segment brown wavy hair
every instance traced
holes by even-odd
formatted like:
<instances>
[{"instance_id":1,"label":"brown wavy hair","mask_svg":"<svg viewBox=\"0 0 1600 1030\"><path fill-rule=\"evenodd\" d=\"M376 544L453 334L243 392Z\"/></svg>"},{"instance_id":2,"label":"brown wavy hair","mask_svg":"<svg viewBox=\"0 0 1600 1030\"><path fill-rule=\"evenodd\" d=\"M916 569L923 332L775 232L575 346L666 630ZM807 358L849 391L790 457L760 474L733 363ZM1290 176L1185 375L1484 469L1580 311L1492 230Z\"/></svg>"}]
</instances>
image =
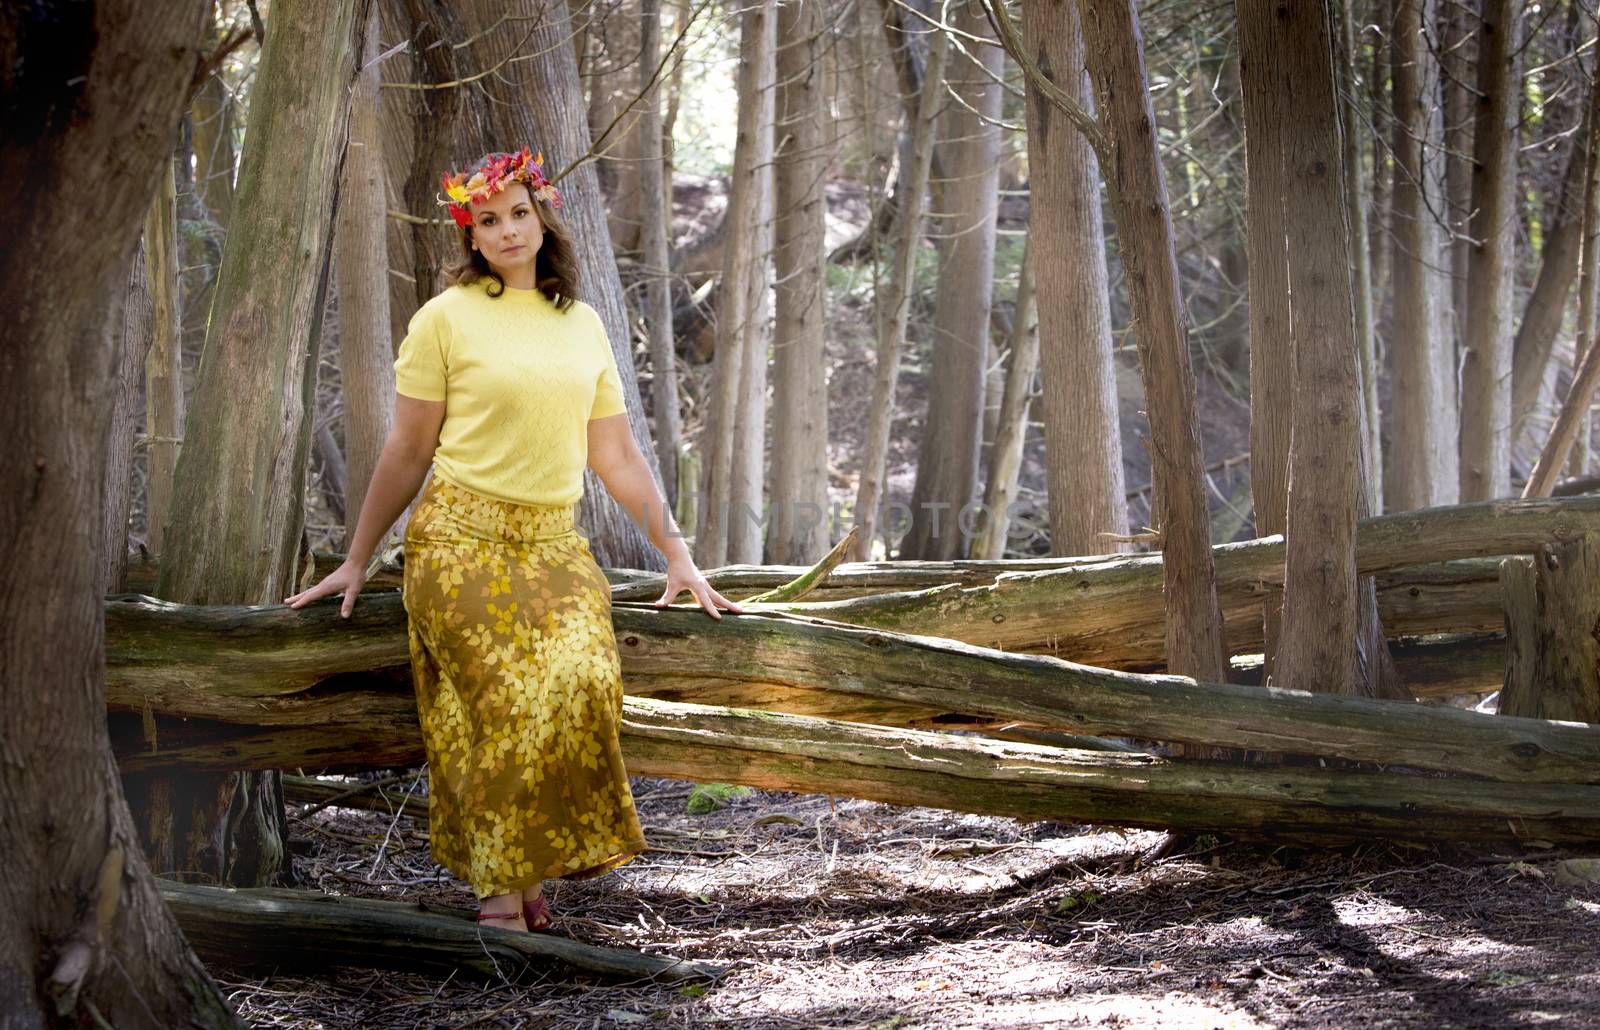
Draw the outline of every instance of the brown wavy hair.
<instances>
[{"instance_id":1,"label":"brown wavy hair","mask_svg":"<svg viewBox=\"0 0 1600 1030\"><path fill-rule=\"evenodd\" d=\"M574 241L571 232L559 215L542 202L532 197L530 192L529 200L541 223L543 239L536 256L535 287L563 311L571 307L576 298L579 281L579 268ZM446 266L444 273L447 285L470 284L485 278L492 279L497 286L488 287L489 296L496 297L502 295L506 287L503 279L495 273L482 253L471 248L471 227L461 227L458 233L460 251Z\"/></svg>"}]
</instances>

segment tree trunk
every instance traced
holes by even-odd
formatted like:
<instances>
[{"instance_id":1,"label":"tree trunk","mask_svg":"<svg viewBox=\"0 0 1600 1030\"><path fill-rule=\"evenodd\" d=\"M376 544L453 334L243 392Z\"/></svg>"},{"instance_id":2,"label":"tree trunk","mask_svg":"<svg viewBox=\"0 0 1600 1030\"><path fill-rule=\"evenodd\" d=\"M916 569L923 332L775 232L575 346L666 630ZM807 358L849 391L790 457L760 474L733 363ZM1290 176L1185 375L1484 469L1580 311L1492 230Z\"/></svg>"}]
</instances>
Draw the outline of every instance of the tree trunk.
<instances>
[{"instance_id":1,"label":"tree trunk","mask_svg":"<svg viewBox=\"0 0 1600 1030\"><path fill-rule=\"evenodd\" d=\"M1471 247L1470 222L1473 214L1475 113L1473 86L1480 76L1474 74L1474 55L1480 53L1477 10L1484 0L1473 0L1469 3L1439 3L1435 9L1436 21L1425 26L1429 46L1437 46L1442 116L1441 155L1445 180L1444 208L1436 213L1444 221L1443 230L1450 261L1442 270L1449 276L1451 327L1455 348L1465 347L1467 327L1468 273Z\"/></svg>"},{"instance_id":2,"label":"tree trunk","mask_svg":"<svg viewBox=\"0 0 1600 1030\"><path fill-rule=\"evenodd\" d=\"M157 192L144 221L143 239L150 298L152 337L145 359L145 413L147 549L155 556L162 554L174 486L174 480L185 424L175 204L175 178L170 154L158 181Z\"/></svg>"},{"instance_id":3,"label":"tree trunk","mask_svg":"<svg viewBox=\"0 0 1600 1030\"><path fill-rule=\"evenodd\" d=\"M186 547L163 555L157 590L163 598L189 603L274 604L296 588L321 318L324 309L337 187L330 189L332 209L305 203L307 183L338 184L346 146L350 91L356 75L369 0L335 3L277 0L255 83L237 196L174 488L171 531ZM223 884L260 885L291 874L284 865L286 841L277 773L271 771L179 776L130 777L125 783L153 863L158 869L202 873Z\"/></svg>"},{"instance_id":4,"label":"tree trunk","mask_svg":"<svg viewBox=\"0 0 1600 1030\"><path fill-rule=\"evenodd\" d=\"M917 107L926 79L927 51L919 58L914 41L921 37L931 49L933 34L924 20L913 16L908 23L905 6L897 0L880 0L882 37L899 83L898 95L904 115L896 143L898 172L871 212L866 226L853 238L841 244L829 254L828 261L836 263L851 263L876 256L876 248L885 240L898 239L901 231L900 220L906 207L909 171L915 163L914 127L917 117ZM866 4L857 4L857 30L861 35L854 57L860 63L859 76L863 91L869 89L868 76L876 77L877 71L865 48L869 42L866 26ZM934 153L930 174L936 181L943 178L939 156ZM870 122L875 118L876 108L862 104L862 116Z\"/></svg>"},{"instance_id":5,"label":"tree trunk","mask_svg":"<svg viewBox=\"0 0 1600 1030\"><path fill-rule=\"evenodd\" d=\"M499 69L480 81L489 97L488 138L526 142L546 155L549 175L558 178L563 198L561 213L574 235L580 268L578 297L594 307L606 328L628 404L629 428L659 483L648 423L639 396L631 331L594 163L580 160L590 151L592 141L586 119L576 57L571 46L572 28L566 5L543 0L477 1L455 6L471 38L470 50L480 70ZM666 561L590 468L585 470L579 520L603 565L663 570ZM435 194L439 171L435 167L428 196ZM520 41L522 52L512 52Z\"/></svg>"},{"instance_id":6,"label":"tree trunk","mask_svg":"<svg viewBox=\"0 0 1600 1030\"><path fill-rule=\"evenodd\" d=\"M764 184L769 182L772 149L771 120L767 114L774 58L776 2L761 0L747 7L741 15L737 139L727 213L727 234L711 394L703 437L706 443L694 545L695 562L703 567L733 562L734 521L751 515L733 510L741 469L737 461L736 437L748 428L739 423L740 400L746 386L744 362L765 359L765 348L758 356L749 345L757 319L757 287L765 289L765 255L756 252Z\"/></svg>"},{"instance_id":7,"label":"tree trunk","mask_svg":"<svg viewBox=\"0 0 1600 1030\"><path fill-rule=\"evenodd\" d=\"M661 20L658 0L641 0L640 88L643 95L639 130L642 143L640 212L643 273L647 278L644 302L644 322L649 341L656 454L665 500L675 510L679 500L678 462L682 444L675 345L672 318L669 237L671 186L665 163L661 109L663 90L649 82L659 62Z\"/></svg>"},{"instance_id":8,"label":"tree trunk","mask_svg":"<svg viewBox=\"0 0 1600 1030\"><path fill-rule=\"evenodd\" d=\"M642 979L675 984L715 977L725 971L719 967L666 954L594 945L559 934L531 933L475 925L470 908L449 906L434 899L389 899L272 888L230 890L163 881L161 893L201 956L230 970L248 970L267 977L294 972L318 978L334 967L384 969L450 982L465 974L488 984L499 984L507 969L534 968L544 984L565 975L568 969L586 977L628 982Z\"/></svg>"},{"instance_id":9,"label":"tree trunk","mask_svg":"<svg viewBox=\"0 0 1600 1030\"><path fill-rule=\"evenodd\" d=\"M1520 0L1484 0L1481 20L1472 172L1471 237L1475 242L1468 254L1467 315L1462 375L1460 497L1464 502L1509 496L1510 490L1510 432L1511 418L1513 267L1517 221L1515 194L1517 138L1520 92L1518 84Z\"/></svg>"},{"instance_id":10,"label":"tree trunk","mask_svg":"<svg viewBox=\"0 0 1600 1030\"><path fill-rule=\"evenodd\" d=\"M776 198L775 246L776 324L774 337L771 507L765 560L775 563L809 564L822 558L830 549L828 458L825 247L826 177L834 149L831 128L824 118L822 54L826 44L824 10L815 3L783 4L778 11L777 88L774 126Z\"/></svg>"},{"instance_id":11,"label":"tree trunk","mask_svg":"<svg viewBox=\"0 0 1600 1030\"><path fill-rule=\"evenodd\" d=\"M1098 164L1092 148L1077 129L1030 83L1026 96L1030 171L1030 247L1037 281L1049 285L1038 294L1039 356L1046 445L1052 555L1094 554L1113 549L1102 535L1126 536L1128 526ZM1042 72L1092 113L1094 97L1086 76L1083 35L1075 0L1023 4L1023 32L1026 45Z\"/></svg>"},{"instance_id":12,"label":"tree trunk","mask_svg":"<svg viewBox=\"0 0 1600 1030\"><path fill-rule=\"evenodd\" d=\"M939 150L949 176L940 193L940 265L933 323L927 411L919 446L911 504L911 523L898 549L901 558L955 558L965 555L974 528L972 502L978 495L985 363L992 297L999 159L1002 88L993 78L1002 73L1004 52L997 46L975 44L969 59L948 66L945 81L962 103L949 106L941 117ZM955 30L991 41L994 35L979 0L969 0L949 7Z\"/></svg>"},{"instance_id":13,"label":"tree trunk","mask_svg":"<svg viewBox=\"0 0 1600 1030\"><path fill-rule=\"evenodd\" d=\"M388 200L379 117L380 68L373 63L380 51L378 14L375 5L368 17L361 54L362 69L351 97L349 150L345 162L335 231L340 363L344 418L344 454L346 469L344 550L348 548L381 450L390 429L395 392L389 304L389 259L385 243Z\"/></svg>"},{"instance_id":14,"label":"tree trunk","mask_svg":"<svg viewBox=\"0 0 1600 1030\"><path fill-rule=\"evenodd\" d=\"M859 532L850 556L857 561L869 559L878 532L880 508L886 494L887 458L898 373L914 289L915 260L923 241L923 212L933 158L936 117L943 100L947 37L943 31L931 33L924 73L924 90L919 96L912 126L913 164L902 171L901 203L907 214L896 222L898 236L888 284L887 301L876 304L879 320L874 326L877 343L876 363L854 510ZM890 547L885 533L885 555Z\"/></svg>"},{"instance_id":15,"label":"tree trunk","mask_svg":"<svg viewBox=\"0 0 1600 1030\"><path fill-rule=\"evenodd\" d=\"M113 292L106 328L116 363L112 409L106 452L103 521L103 594L120 593L124 588L128 559L129 518L133 500L132 477L133 456L140 404L140 386L152 337L151 304L143 247L137 241L124 288Z\"/></svg>"},{"instance_id":16,"label":"tree trunk","mask_svg":"<svg viewBox=\"0 0 1600 1030\"><path fill-rule=\"evenodd\" d=\"M608 237L617 254L637 255L641 246L641 164L643 148L640 76L653 74L657 61L646 61L641 53L640 23L631 17L593 16L583 4L569 5L574 13L590 22L584 37L593 61L584 79L589 89L588 119L589 133L597 145L596 173L606 196Z\"/></svg>"},{"instance_id":17,"label":"tree trunk","mask_svg":"<svg viewBox=\"0 0 1600 1030\"><path fill-rule=\"evenodd\" d=\"M761 140L766 152L756 170L760 181L751 249L753 259L748 286L750 293L741 346L743 350L732 450L733 471L730 486L730 512L727 561L734 563L762 563L765 510L766 399L771 342L769 286L772 263L774 207L772 156L775 82L772 75L773 62L767 62L768 79L761 90ZM770 51L775 53L777 8L766 24Z\"/></svg>"},{"instance_id":18,"label":"tree trunk","mask_svg":"<svg viewBox=\"0 0 1600 1030\"><path fill-rule=\"evenodd\" d=\"M7 389L0 474L8 485L0 504L0 645L5 652L4 762L0 764L0 830L5 868L0 973L8 1026L241 1026L161 901L120 788L107 730L103 654L105 463L102 456L110 432L121 325L107 321L126 289L141 219L154 201L164 164L169 167L192 74L201 55L202 3L145 5L108 1L92 5L46 2L1 8L0 171L30 199L11 221L0 257L0 299L7 314L0 367ZM85 169L113 170L95 178L92 204L79 203L82 191L60 188L81 178Z\"/></svg>"},{"instance_id":19,"label":"tree trunk","mask_svg":"<svg viewBox=\"0 0 1600 1030\"><path fill-rule=\"evenodd\" d=\"M1245 122L1250 381L1250 478L1254 509L1254 533L1258 538L1283 533L1287 524L1289 465L1294 385L1294 341L1290 319L1284 200L1287 190L1283 152L1289 110L1288 75L1277 53L1282 42L1277 22L1289 14L1276 8L1270 10L1245 1L1236 5L1240 37L1240 63ZM1275 683L1283 607L1282 592L1268 591L1263 609L1263 675L1267 684Z\"/></svg>"},{"instance_id":20,"label":"tree trunk","mask_svg":"<svg viewBox=\"0 0 1600 1030\"><path fill-rule=\"evenodd\" d=\"M1340 86L1339 111L1344 143L1346 205L1351 217L1351 241L1357 335L1360 349L1364 419L1362 446L1366 477L1365 493L1371 515L1382 511L1382 453L1374 299L1369 237L1368 188L1363 157L1365 132L1358 105L1357 55L1359 51L1353 15L1354 0L1339 0L1341 34L1337 57Z\"/></svg>"},{"instance_id":21,"label":"tree trunk","mask_svg":"<svg viewBox=\"0 0 1600 1030\"><path fill-rule=\"evenodd\" d=\"M1597 56L1592 84L1590 154L1585 183L1577 286L1578 298L1577 326L1573 356L1573 385L1545 451L1566 435L1567 441L1557 446L1572 448L1568 474L1581 476L1588 466L1590 427L1587 395L1578 393L1577 384L1585 353L1593 347L1600 311L1600 55ZM1546 492L1557 470L1541 455L1544 483L1538 492ZM1583 398L1574 411L1572 402L1574 395ZM1563 427L1560 416L1575 420Z\"/></svg>"},{"instance_id":22,"label":"tree trunk","mask_svg":"<svg viewBox=\"0 0 1600 1030\"><path fill-rule=\"evenodd\" d=\"M1592 148L1595 95L1594 91L1583 105L1584 115L1567 158L1566 169L1550 226L1544 235L1537 278L1524 306L1513 345L1512 400L1512 440L1514 444L1526 437L1528 420L1538 401L1541 384L1568 308L1568 302L1580 265L1586 173L1594 173L1587 157Z\"/></svg>"},{"instance_id":23,"label":"tree trunk","mask_svg":"<svg viewBox=\"0 0 1600 1030\"><path fill-rule=\"evenodd\" d=\"M1187 725L1183 717L1225 697L1251 715L1231 717L1235 727L1275 714L1286 742L1307 748L1307 727L1284 719L1291 709L1303 717L1317 704L1338 704L1342 732L1318 726L1311 746L1326 753L1378 753L1388 762L1395 744L1410 755L1457 758L1475 769L1513 769L1509 782L1316 768L1257 768L1218 761L1167 760L1142 753L1094 752L797 715L629 697L622 704L622 748L634 773L804 792L835 793L894 804L918 804L1004 816L1324 841L1376 836L1425 841L1593 843L1600 840L1600 788L1593 785L1600 730L1427 707L1293 694L1278 698L1260 688L1194 686L1153 680L1140 691L1150 701L1140 710L1166 710L1165 725ZM201 729L193 741L150 755L125 736L126 761L209 761L232 743L261 761L297 760L314 752L324 766L369 766L372 752L422 752L415 721L398 715L411 698L394 691L371 700L360 730L321 718L241 743L227 725ZM1022 685L1035 695L1045 677L1080 678L1097 673L1057 662ZM1527 780L1525 754L1568 752L1540 772L1558 780ZM986 658L1003 666L1038 660L987 652ZM693 613L647 612L650 621L689 620ZM982 696L992 689L988 680L959 693ZM1225 739L1264 739L1265 733L1228 733ZM1389 727L1401 712L1409 717L1402 732ZM955 683L930 664L922 674ZM1377 730L1373 745L1353 744ZM1370 704L1357 715L1343 709Z\"/></svg>"},{"instance_id":24,"label":"tree trunk","mask_svg":"<svg viewBox=\"0 0 1600 1030\"><path fill-rule=\"evenodd\" d=\"M1294 689L1347 694L1368 692L1357 664L1358 588L1355 564L1356 524L1365 483L1361 458L1362 396L1351 267L1352 261L1341 129L1333 60L1334 41L1340 39L1331 1L1282 9L1267 27L1276 45L1264 51L1296 71L1286 78L1285 108L1295 113L1292 127L1280 139L1282 223L1285 229L1294 379L1289 466L1284 615L1279 684ZM1241 12L1241 32L1253 17Z\"/></svg>"},{"instance_id":25,"label":"tree trunk","mask_svg":"<svg viewBox=\"0 0 1600 1030\"><path fill-rule=\"evenodd\" d=\"M1189 351L1187 322L1180 295L1171 221L1143 58L1139 21L1132 0L1080 0L1090 73L1095 80L1103 120L1112 141L1113 167L1106 172L1116 214L1152 434L1153 505L1162 535L1168 614L1166 648L1172 672L1220 681L1225 677L1226 663L1209 538L1210 522L1202 478L1203 463L1196 419L1196 387Z\"/></svg>"},{"instance_id":26,"label":"tree trunk","mask_svg":"<svg viewBox=\"0 0 1600 1030\"><path fill-rule=\"evenodd\" d=\"M1424 26L1434 24L1435 0L1396 0L1393 36L1394 126L1394 331L1389 350L1394 402L1389 438L1391 451L1384 458L1386 509L1397 511L1454 503L1458 494L1457 405L1450 315L1449 254L1437 217L1445 205L1437 60L1425 37Z\"/></svg>"},{"instance_id":27,"label":"tree trunk","mask_svg":"<svg viewBox=\"0 0 1600 1030\"><path fill-rule=\"evenodd\" d=\"M1017 495L1039 353L1037 306L1034 284L1034 234L1030 227L1020 268L1012 330L1003 372L1004 388L999 405L995 438L990 454L983 502L984 508L982 530L972 549L974 556L983 559L1000 559L1004 554L1010 523L1009 512Z\"/></svg>"},{"instance_id":28,"label":"tree trunk","mask_svg":"<svg viewBox=\"0 0 1600 1030\"><path fill-rule=\"evenodd\" d=\"M1590 407L1596 388L1600 386L1600 348L1582 346L1583 337L1580 333L1577 349L1584 354L1550 434L1523 492L1523 498L1548 497L1579 435L1588 430Z\"/></svg>"}]
</instances>

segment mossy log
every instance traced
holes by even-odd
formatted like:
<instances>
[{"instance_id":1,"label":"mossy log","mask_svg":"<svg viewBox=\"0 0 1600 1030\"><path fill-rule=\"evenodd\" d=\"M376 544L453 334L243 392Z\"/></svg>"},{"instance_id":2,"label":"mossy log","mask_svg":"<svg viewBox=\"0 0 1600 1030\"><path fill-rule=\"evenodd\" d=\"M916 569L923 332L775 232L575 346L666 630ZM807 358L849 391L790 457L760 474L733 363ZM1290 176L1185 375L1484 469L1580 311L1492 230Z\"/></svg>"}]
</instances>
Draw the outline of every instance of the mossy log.
<instances>
[{"instance_id":1,"label":"mossy log","mask_svg":"<svg viewBox=\"0 0 1600 1030\"><path fill-rule=\"evenodd\" d=\"M1600 783L1600 727L1497 718L1457 709L1109 671L1042 656L999 651L945 639L885 632L778 613L710 618L702 612L616 604L613 613L626 690L632 695L802 713L895 726L990 719L1071 732L1335 757L1517 781ZM417 733L398 597L366 598L347 621L329 603L298 612L279 607L186 608L148 600L107 602L107 700L113 708L149 715L144 753L123 750L124 769L176 762L220 768L382 767L412 746ZM237 724L224 740L202 733L197 741L153 725L157 713Z\"/></svg>"},{"instance_id":2,"label":"mossy log","mask_svg":"<svg viewBox=\"0 0 1600 1030\"><path fill-rule=\"evenodd\" d=\"M721 967L666 956L588 944L554 934L530 933L476 924L473 909L434 906L424 902L333 896L309 891L274 888L234 889L157 879L164 900L172 910L190 944L207 963L237 970L324 970L330 967L378 968L448 977L469 969L487 980L502 975L512 978L532 962L543 969L557 963L583 973L610 978L675 982L718 977Z\"/></svg>"},{"instance_id":3,"label":"mossy log","mask_svg":"<svg viewBox=\"0 0 1600 1030\"><path fill-rule=\"evenodd\" d=\"M822 793L1024 819L1227 833L1260 838L1324 841L1369 837L1521 846L1533 841L1586 845L1600 842L1600 786L1508 783L1379 772L1230 764L1054 747L924 730L892 728L787 714L627 698L621 736L630 773L746 785L770 789ZM190 725L188 742L150 757L122 750L137 736L137 719L120 729L113 720L113 740L125 765L152 761L315 766L341 752L352 768L361 754L382 754L384 765L418 765L423 759L420 734L398 705L382 725L323 723L219 740Z\"/></svg>"}]
</instances>

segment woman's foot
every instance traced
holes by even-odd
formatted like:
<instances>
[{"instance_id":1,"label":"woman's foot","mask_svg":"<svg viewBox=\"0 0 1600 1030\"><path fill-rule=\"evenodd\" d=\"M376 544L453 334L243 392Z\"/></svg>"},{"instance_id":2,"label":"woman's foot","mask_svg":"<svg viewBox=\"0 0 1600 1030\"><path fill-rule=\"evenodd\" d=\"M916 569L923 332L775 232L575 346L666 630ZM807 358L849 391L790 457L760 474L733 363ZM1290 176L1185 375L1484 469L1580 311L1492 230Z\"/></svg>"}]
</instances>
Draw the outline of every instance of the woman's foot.
<instances>
[{"instance_id":1,"label":"woman's foot","mask_svg":"<svg viewBox=\"0 0 1600 1030\"><path fill-rule=\"evenodd\" d=\"M521 895L516 893L491 896L482 900L480 910L477 914L477 920L479 924L526 932L528 928L523 911L519 908Z\"/></svg>"}]
</instances>

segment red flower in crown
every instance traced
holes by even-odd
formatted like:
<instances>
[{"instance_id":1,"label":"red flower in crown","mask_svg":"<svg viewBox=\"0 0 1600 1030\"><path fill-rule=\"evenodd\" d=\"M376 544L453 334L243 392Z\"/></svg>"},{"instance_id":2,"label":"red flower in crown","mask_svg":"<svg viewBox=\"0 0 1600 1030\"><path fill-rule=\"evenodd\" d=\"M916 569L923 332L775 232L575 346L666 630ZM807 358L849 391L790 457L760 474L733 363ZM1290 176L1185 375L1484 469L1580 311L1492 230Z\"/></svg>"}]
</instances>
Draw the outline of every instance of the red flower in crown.
<instances>
[{"instance_id":1,"label":"red flower in crown","mask_svg":"<svg viewBox=\"0 0 1600 1030\"><path fill-rule=\"evenodd\" d=\"M514 153L493 153L477 169L444 174L441 182L446 195L438 199L440 204L446 205L455 223L464 228L470 226L472 220L468 205L485 200L518 181L524 182L535 199L546 203L553 209L560 209L562 201L559 193L546 177L542 168L543 154L532 155L526 146Z\"/></svg>"}]
</instances>

